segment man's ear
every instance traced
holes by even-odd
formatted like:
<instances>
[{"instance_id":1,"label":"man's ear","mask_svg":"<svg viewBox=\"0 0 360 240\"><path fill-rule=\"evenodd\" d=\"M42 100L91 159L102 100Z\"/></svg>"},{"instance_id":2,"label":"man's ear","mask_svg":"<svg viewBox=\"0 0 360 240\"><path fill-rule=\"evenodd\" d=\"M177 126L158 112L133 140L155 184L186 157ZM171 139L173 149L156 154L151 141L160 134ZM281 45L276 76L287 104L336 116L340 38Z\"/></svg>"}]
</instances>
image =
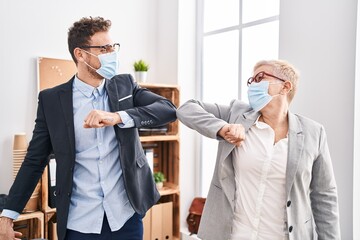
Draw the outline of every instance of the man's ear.
<instances>
[{"instance_id":1,"label":"man's ear","mask_svg":"<svg viewBox=\"0 0 360 240\"><path fill-rule=\"evenodd\" d=\"M79 48L75 48L74 51L74 55L78 62L84 62L84 58L83 56L84 52L80 50L82 49Z\"/></svg>"}]
</instances>

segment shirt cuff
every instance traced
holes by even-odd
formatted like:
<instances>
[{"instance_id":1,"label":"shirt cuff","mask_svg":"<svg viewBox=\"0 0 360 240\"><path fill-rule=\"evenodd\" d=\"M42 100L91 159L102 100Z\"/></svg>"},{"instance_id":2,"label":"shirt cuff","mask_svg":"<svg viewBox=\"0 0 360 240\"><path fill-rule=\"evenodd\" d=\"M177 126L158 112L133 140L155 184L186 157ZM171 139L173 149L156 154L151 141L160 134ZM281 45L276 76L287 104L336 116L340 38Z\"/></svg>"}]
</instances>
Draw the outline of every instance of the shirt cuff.
<instances>
[{"instance_id":1,"label":"shirt cuff","mask_svg":"<svg viewBox=\"0 0 360 240\"><path fill-rule=\"evenodd\" d=\"M10 218L14 220L18 218L20 214L20 213L10 210L6 209L4 209L1 214L1 217L6 217Z\"/></svg>"},{"instance_id":2,"label":"shirt cuff","mask_svg":"<svg viewBox=\"0 0 360 240\"><path fill-rule=\"evenodd\" d=\"M135 124L133 118L132 118L124 111L119 111L116 113L118 113L122 121L123 122L117 125L121 128L130 128L135 126Z\"/></svg>"}]
</instances>

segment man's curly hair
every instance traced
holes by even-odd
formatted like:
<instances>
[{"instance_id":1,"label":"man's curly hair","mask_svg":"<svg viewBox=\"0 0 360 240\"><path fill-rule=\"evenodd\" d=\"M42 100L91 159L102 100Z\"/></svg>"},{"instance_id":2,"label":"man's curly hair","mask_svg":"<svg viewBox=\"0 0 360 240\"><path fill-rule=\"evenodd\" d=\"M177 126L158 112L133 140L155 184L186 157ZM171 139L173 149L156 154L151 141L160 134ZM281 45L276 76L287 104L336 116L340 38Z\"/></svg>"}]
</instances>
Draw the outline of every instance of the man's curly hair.
<instances>
[{"instance_id":1,"label":"man's curly hair","mask_svg":"<svg viewBox=\"0 0 360 240\"><path fill-rule=\"evenodd\" d=\"M109 30L111 26L111 21L109 20L105 20L104 18L100 17L83 17L83 18L76 22L69 28L68 35L68 48L71 55L75 63L77 64L77 61L74 55L74 49L80 46L88 45L91 37L96 33L101 32L105 32Z\"/></svg>"}]
</instances>

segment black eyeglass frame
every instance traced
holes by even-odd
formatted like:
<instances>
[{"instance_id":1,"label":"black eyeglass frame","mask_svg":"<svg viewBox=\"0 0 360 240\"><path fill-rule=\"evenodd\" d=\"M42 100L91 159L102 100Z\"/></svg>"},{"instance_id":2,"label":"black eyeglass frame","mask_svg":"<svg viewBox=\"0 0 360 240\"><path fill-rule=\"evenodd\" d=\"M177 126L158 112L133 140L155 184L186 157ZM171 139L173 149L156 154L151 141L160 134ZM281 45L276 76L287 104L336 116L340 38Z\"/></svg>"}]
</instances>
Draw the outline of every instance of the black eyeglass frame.
<instances>
[{"instance_id":1,"label":"black eyeglass frame","mask_svg":"<svg viewBox=\"0 0 360 240\"><path fill-rule=\"evenodd\" d=\"M250 77L247 82L247 86L248 86L253 82L259 83L260 82L265 78L265 76L273 77L274 78L281 81L285 82L287 81L271 74L264 72L266 71L262 71L258 73L253 77Z\"/></svg>"},{"instance_id":2,"label":"black eyeglass frame","mask_svg":"<svg viewBox=\"0 0 360 240\"><path fill-rule=\"evenodd\" d=\"M79 48L96 48L105 50L107 52L112 52L108 50L111 49L113 51L119 51L120 49L120 43L115 43L113 44L108 44L101 46L91 46L89 45L79 46Z\"/></svg>"}]
</instances>

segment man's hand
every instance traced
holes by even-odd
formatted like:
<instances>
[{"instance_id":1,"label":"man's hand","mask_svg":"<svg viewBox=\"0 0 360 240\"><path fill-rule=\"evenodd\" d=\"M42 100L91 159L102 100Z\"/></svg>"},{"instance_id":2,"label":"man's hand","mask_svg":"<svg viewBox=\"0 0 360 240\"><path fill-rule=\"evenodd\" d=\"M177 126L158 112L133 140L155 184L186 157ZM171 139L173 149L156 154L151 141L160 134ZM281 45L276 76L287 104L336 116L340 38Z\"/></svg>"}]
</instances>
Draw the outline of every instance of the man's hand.
<instances>
[{"instance_id":1,"label":"man's hand","mask_svg":"<svg viewBox=\"0 0 360 240\"><path fill-rule=\"evenodd\" d=\"M21 240L20 238L22 235L22 233L14 231L13 228L13 220L9 218L5 217L1 217L0 220L0 240L11 240L9 239Z\"/></svg>"},{"instance_id":2,"label":"man's hand","mask_svg":"<svg viewBox=\"0 0 360 240\"><path fill-rule=\"evenodd\" d=\"M99 110L92 110L84 120L84 128L98 128L110 126L114 126L116 124L122 123L122 121L118 113L107 112Z\"/></svg>"},{"instance_id":3,"label":"man's hand","mask_svg":"<svg viewBox=\"0 0 360 240\"><path fill-rule=\"evenodd\" d=\"M244 127L240 124L227 124L223 126L218 133L218 135L225 139L228 142L234 145L239 146L240 146L242 142L245 138L245 131Z\"/></svg>"}]
</instances>

